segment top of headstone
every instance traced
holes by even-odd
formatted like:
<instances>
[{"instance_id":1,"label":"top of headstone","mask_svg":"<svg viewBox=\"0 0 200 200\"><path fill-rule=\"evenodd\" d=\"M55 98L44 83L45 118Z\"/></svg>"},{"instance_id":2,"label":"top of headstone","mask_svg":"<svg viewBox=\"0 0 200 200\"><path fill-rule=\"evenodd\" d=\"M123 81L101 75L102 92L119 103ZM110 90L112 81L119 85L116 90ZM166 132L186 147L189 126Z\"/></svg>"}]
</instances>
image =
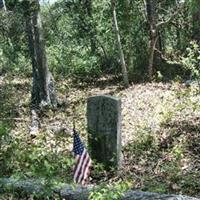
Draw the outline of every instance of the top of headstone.
<instances>
[{"instance_id":1,"label":"top of headstone","mask_svg":"<svg viewBox=\"0 0 200 200\"><path fill-rule=\"evenodd\" d=\"M101 98L99 97L112 99L118 101L120 100L120 98L109 95L103 95L99 94L99 95L92 96L87 99L97 98Z\"/></svg>"}]
</instances>

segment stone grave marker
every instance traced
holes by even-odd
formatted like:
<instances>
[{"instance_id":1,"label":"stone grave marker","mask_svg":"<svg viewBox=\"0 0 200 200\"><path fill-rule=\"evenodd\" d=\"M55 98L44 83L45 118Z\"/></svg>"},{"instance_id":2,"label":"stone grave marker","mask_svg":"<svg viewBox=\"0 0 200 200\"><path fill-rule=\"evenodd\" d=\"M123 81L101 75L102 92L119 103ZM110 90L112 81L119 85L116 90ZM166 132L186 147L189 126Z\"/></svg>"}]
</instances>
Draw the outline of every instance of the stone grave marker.
<instances>
[{"instance_id":1,"label":"stone grave marker","mask_svg":"<svg viewBox=\"0 0 200 200\"><path fill-rule=\"evenodd\" d=\"M106 169L114 168L113 167L118 169L121 165L121 100L108 95L98 95L94 96L88 98L87 103L87 125L89 137L88 136L89 147L91 154L92 159L95 159L98 163L102 163Z\"/></svg>"}]
</instances>

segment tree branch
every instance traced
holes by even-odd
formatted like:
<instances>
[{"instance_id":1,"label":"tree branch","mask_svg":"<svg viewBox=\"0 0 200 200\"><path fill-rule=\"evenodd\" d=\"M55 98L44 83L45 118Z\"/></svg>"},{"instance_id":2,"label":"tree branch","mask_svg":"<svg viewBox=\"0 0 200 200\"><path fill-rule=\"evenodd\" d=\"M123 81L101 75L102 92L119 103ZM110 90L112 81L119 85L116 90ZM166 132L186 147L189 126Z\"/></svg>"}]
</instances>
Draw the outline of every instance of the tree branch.
<instances>
[{"instance_id":1,"label":"tree branch","mask_svg":"<svg viewBox=\"0 0 200 200\"><path fill-rule=\"evenodd\" d=\"M159 22L155 25L156 27L156 29L158 29L162 26L170 22L172 22L170 21L174 19L174 17L176 17L185 6L183 3L182 6L179 7L169 18L164 21Z\"/></svg>"}]
</instances>

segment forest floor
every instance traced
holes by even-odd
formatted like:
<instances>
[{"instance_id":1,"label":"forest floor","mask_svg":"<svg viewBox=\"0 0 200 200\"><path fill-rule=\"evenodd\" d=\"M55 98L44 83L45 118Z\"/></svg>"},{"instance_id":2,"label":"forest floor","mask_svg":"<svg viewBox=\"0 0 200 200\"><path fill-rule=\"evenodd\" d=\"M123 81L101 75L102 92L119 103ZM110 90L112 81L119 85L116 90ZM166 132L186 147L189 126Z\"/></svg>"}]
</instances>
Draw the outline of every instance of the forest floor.
<instances>
[{"instance_id":1,"label":"forest floor","mask_svg":"<svg viewBox=\"0 0 200 200\"><path fill-rule=\"evenodd\" d=\"M27 78L5 75L0 77L0 177L29 178L38 177L59 182L72 182L72 175L73 157L71 153L72 145L72 123L75 119L76 128L80 133L83 140L87 144L86 121L86 105L87 97L98 94L109 94L121 98L122 102L122 132L123 156L124 160L122 170L117 174L113 172L108 173L99 165L94 165L91 177L91 183L96 184L104 183L109 184L122 180L131 183L131 188L147 191L181 194L192 196L200 197L200 99L199 86L195 83L188 87L183 84L174 82L168 83L150 83L134 84L126 90L111 77L104 77L99 79L93 83L85 83L75 82L71 80L61 80L56 82L57 89L59 98L65 101L65 105L57 110L46 110L41 116L41 123L40 132L34 137L29 134L30 118L30 110L29 106L30 102L31 80ZM64 127L65 131L61 132L56 131L56 127Z\"/></svg>"}]
</instances>

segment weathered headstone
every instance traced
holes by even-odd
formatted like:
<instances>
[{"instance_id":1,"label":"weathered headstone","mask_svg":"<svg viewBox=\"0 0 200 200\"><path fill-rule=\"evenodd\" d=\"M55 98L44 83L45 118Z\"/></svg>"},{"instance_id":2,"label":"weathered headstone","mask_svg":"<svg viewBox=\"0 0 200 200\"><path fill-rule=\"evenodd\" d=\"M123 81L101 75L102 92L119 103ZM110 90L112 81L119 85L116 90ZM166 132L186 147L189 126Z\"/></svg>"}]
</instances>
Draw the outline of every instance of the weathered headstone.
<instances>
[{"instance_id":1,"label":"weathered headstone","mask_svg":"<svg viewBox=\"0 0 200 200\"><path fill-rule=\"evenodd\" d=\"M88 140L92 159L94 159L98 162L103 164L107 170L108 169L113 167L115 168L119 168L121 164L121 100L107 95L99 95L88 98L87 105L87 121L89 137Z\"/></svg>"}]
</instances>

